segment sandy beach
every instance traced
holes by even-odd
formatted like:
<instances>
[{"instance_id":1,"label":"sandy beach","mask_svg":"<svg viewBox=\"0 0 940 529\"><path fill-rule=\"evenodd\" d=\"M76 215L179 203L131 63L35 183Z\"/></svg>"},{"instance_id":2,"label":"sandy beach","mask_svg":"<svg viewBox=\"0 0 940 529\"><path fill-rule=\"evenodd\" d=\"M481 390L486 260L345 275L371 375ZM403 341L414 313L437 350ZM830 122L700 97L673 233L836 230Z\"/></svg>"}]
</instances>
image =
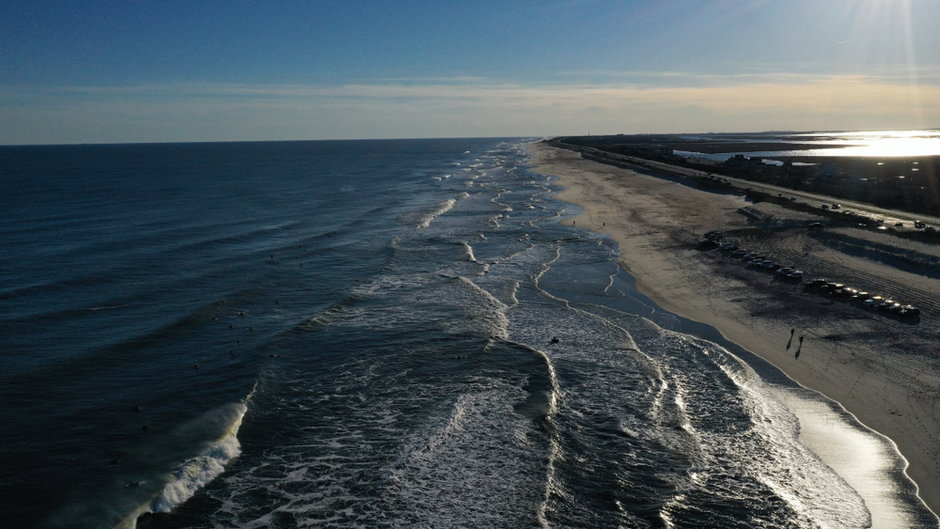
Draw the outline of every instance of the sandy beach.
<instances>
[{"instance_id":1,"label":"sandy beach","mask_svg":"<svg viewBox=\"0 0 940 529\"><path fill-rule=\"evenodd\" d=\"M558 198L582 207L582 214L566 222L611 236L620 245L622 265L636 278L637 288L665 309L717 328L726 338L776 366L799 384L837 401L865 425L891 439L910 464L906 471L919 487L919 495L934 512L940 512L940 349L940 281L929 263L940 256L940 248L875 232L845 226L811 232L802 221L816 220L812 213L800 212L769 203L751 203L739 194L697 188L678 179L658 177L580 158L579 153L542 144L533 147L533 160L538 172L555 175L563 189ZM822 277L893 297L922 308L922 315L916 323L807 290L800 284L775 280L773 275L752 269L716 250L704 251L700 245L704 233L720 229L749 250L764 253L804 271L807 278Z\"/></svg>"}]
</instances>

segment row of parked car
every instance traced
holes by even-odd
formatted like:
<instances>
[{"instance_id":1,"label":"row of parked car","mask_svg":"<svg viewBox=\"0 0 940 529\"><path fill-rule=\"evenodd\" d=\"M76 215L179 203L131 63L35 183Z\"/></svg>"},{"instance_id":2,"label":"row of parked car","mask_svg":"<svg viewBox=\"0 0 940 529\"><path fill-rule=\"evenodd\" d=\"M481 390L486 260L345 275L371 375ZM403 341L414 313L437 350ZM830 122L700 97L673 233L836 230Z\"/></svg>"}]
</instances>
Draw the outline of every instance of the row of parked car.
<instances>
[{"instance_id":1,"label":"row of parked car","mask_svg":"<svg viewBox=\"0 0 940 529\"><path fill-rule=\"evenodd\" d=\"M803 271L790 266L786 266L758 252L751 252L738 246L734 241L724 241L724 233L720 231L713 231L706 234L704 244L715 247L732 258L743 261L747 267L775 274L777 278L799 282L803 276Z\"/></svg>"},{"instance_id":2,"label":"row of parked car","mask_svg":"<svg viewBox=\"0 0 940 529\"><path fill-rule=\"evenodd\" d=\"M862 212L844 209L841 212L845 215L860 221L860 226L864 226L873 227L879 230L888 230L889 228L885 224L885 220L882 219L869 217ZM912 223L913 229L922 230L927 233L934 233L937 231L935 227L931 226L920 220L914 220ZM841 205L837 203L830 204L823 204L819 207L824 210L830 210L837 211L841 209ZM893 225L896 228L902 228L906 227L905 223L901 221L895 221Z\"/></svg>"},{"instance_id":3,"label":"row of parked car","mask_svg":"<svg viewBox=\"0 0 940 529\"><path fill-rule=\"evenodd\" d=\"M835 298L857 303L865 308L877 310L907 318L919 317L920 309L912 305L903 303L884 295L874 294L851 286L821 278L817 278L807 281L804 285L806 290ZM735 242L724 240L724 232L718 231L712 231L704 235L703 247L717 248L723 253L734 259L740 259L750 268L774 273L777 278L799 282L803 279L803 271L776 262L764 255L741 248Z\"/></svg>"},{"instance_id":4,"label":"row of parked car","mask_svg":"<svg viewBox=\"0 0 940 529\"><path fill-rule=\"evenodd\" d=\"M916 317L920 315L920 309L912 305L903 303L893 299L889 296L874 294L851 286L821 278L815 278L806 282L804 287L808 290L814 290L824 295L842 299L861 304L864 308L875 309L905 317Z\"/></svg>"}]
</instances>

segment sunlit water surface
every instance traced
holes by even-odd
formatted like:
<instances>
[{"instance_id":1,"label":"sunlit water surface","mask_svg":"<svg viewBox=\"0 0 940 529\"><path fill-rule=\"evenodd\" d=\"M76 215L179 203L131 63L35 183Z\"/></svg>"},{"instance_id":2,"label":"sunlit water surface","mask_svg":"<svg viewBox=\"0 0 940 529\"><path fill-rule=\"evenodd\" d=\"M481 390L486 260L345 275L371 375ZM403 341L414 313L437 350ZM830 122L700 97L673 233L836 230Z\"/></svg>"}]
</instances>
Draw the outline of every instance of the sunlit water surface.
<instances>
[{"instance_id":1,"label":"sunlit water surface","mask_svg":"<svg viewBox=\"0 0 940 529\"><path fill-rule=\"evenodd\" d=\"M0 148L2 171L0 247L16 250L0 254L0 323L5 344L0 373L0 504L6 526L95 528L139 525L170 528L389 527L519 527L858 528L873 520L862 490L821 460L800 438L800 421L763 378L720 343L717 333L665 313L636 293L611 240L559 223L576 209L554 199L554 181L529 169L526 141L491 139ZM876 478L890 483L913 528L938 526L891 463Z\"/></svg>"}]
</instances>

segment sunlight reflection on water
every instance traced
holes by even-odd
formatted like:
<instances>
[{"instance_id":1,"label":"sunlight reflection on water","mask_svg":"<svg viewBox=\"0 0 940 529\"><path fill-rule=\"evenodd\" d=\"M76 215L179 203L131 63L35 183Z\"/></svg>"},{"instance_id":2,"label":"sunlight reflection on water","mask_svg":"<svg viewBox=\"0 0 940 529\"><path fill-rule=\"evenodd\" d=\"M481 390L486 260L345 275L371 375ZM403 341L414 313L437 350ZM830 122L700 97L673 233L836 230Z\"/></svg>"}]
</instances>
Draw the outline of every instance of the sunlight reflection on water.
<instances>
[{"instance_id":1,"label":"sunlight reflection on water","mask_svg":"<svg viewBox=\"0 0 940 529\"><path fill-rule=\"evenodd\" d=\"M817 143L821 145L845 145L841 148L828 148L816 150L792 151L782 151L792 155L815 156L851 156L874 157L901 157L940 156L940 130L899 130L892 131L850 132L827 134L818 134L810 133L791 136L783 139L792 139L813 138L806 143Z\"/></svg>"},{"instance_id":2,"label":"sunlight reflection on water","mask_svg":"<svg viewBox=\"0 0 940 529\"><path fill-rule=\"evenodd\" d=\"M884 478L886 474L900 474L906 465L892 442L883 436L844 420L846 414L800 392L787 390L778 390L776 394L800 419L800 439L827 464L837 472L864 500L872 516L871 529L903 529L922 526L910 509L910 502L920 502L916 497L916 489L900 490L896 481Z\"/></svg>"}]
</instances>

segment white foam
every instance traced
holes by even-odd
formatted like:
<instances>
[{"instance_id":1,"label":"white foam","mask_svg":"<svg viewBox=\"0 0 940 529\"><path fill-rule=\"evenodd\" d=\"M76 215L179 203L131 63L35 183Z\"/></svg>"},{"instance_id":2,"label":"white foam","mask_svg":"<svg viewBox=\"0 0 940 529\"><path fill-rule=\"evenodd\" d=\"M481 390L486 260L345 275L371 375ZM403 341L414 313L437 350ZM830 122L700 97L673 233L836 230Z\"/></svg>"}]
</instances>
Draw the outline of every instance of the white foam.
<instances>
[{"instance_id":1,"label":"white foam","mask_svg":"<svg viewBox=\"0 0 940 529\"><path fill-rule=\"evenodd\" d=\"M459 281L471 288L472 292L479 294L485 301L482 308L483 312L480 316L481 321L485 322L488 331L490 335L501 339L507 339L509 332L509 321L506 314L508 307L489 292L465 277L458 277Z\"/></svg>"},{"instance_id":2,"label":"white foam","mask_svg":"<svg viewBox=\"0 0 940 529\"><path fill-rule=\"evenodd\" d=\"M457 200L455 199L449 199L440 204L438 208L428 215L421 219L417 226L418 229L428 228L432 221L441 215L442 215L451 209L456 204Z\"/></svg>"},{"instance_id":3,"label":"white foam","mask_svg":"<svg viewBox=\"0 0 940 529\"><path fill-rule=\"evenodd\" d=\"M469 243L465 242L461 242L465 250L465 255L467 260L473 262L478 262L474 254L473 247Z\"/></svg>"},{"instance_id":4,"label":"white foam","mask_svg":"<svg viewBox=\"0 0 940 529\"><path fill-rule=\"evenodd\" d=\"M547 413L545 418L550 428L549 441L549 447L543 498L537 509L537 519L542 529L547 529L551 527L547 516L552 496L560 489L557 476L557 464L564 456L560 438L555 421L562 393L555 366L548 354L538 349L533 349L543 360L547 368L551 387Z\"/></svg>"},{"instance_id":5,"label":"white foam","mask_svg":"<svg viewBox=\"0 0 940 529\"><path fill-rule=\"evenodd\" d=\"M786 502L801 519L829 528L865 527L870 519L862 499L798 440L799 424L784 406L767 391L767 386L750 368L716 345L662 329L641 318L624 319L624 326L573 306L566 301L543 292L569 309L553 315L553 324L563 338L561 344L551 347L552 355L570 361L584 357L593 364L605 366L605 370L592 376L590 385L583 382L576 394L567 395L562 416L584 409L606 406L605 401L595 399L622 381L609 377L623 369L625 357L616 350L632 349L630 356L647 367L651 385L648 392L649 415L660 427L642 435L655 434L658 441L692 457L694 473L726 472L754 478ZM723 403L712 400L710 383L723 384L722 377L737 387L726 406L742 406L750 421L730 429L711 422L719 420ZM511 330L514 340L522 339L535 344L546 339L534 329L533 323L544 319L544 312L534 307L513 309ZM661 512L663 522L668 525L672 515L686 510L685 490L678 489L675 497L665 503ZM583 323L584 318L596 318L613 332L605 339L596 325ZM555 505L548 502L539 507L539 521L544 524ZM641 332L650 351L641 352L630 334ZM617 340L598 350L585 344L604 343L606 339ZM583 328L592 329L592 337L582 336L577 330ZM686 372L697 365L706 369L700 374ZM629 415L622 415L618 418L629 423ZM755 460L754 454L767 454ZM689 487L700 488L690 482Z\"/></svg>"},{"instance_id":6,"label":"white foam","mask_svg":"<svg viewBox=\"0 0 940 529\"><path fill-rule=\"evenodd\" d=\"M518 305L519 301L517 296L519 289L521 285L521 282L517 280L512 282L512 286L511 286L509 298L511 303L510 307L514 307Z\"/></svg>"},{"instance_id":7,"label":"white foam","mask_svg":"<svg viewBox=\"0 0 940 529\"><path fill-rule=\"evenodd\" d=\"M900 477L898 467L904 464L897 452L896 446L887 438L857 424L841 406L820 399L818 395L808 390L772 387L776 396L782 400L787 407L795 413L800 423L799 438L854 489L863 498L871 513L871 528L876 529L905 529L919 526L906 499L913 502L921 500L913 496L914 485L909 486L906 491L898 481L909 480L907 476ZM886 474L897 479L885 479Z\"/></svg>"},{"instance_id":8,"label":"white foam","mask_svg":"<svg viewBox=\"0 0 940 529\"><path fill-rule=\"evenodd\" d=\"M663 335L667 340L698 348L739 389L741 402L751 417L751 428L757 435L742 435L730 432L695 432L697 438L709 439L700 446L706 460L713 458L724 458L726 452L742 455L762 450L770 456L759 464L735 458L733 462L741 467L735 471L752 475L788 504L797 513L808 518L821 527L834 528L870 527L871 519L862 497L845 481L844 477L834 472L799 440L800 422L750 366L718 346L678 333L663 330Z\"/></svg>"},{"instance_id":9,"label":"white foam","mask_svg":"<svg viewBox=\"0 0 940 529\"><path fill-rule=\"evenodd\" d=\"M532 281L535 286L538 287L541 277L550 270L552 265L559 259L561 255L561 251L560 247L555 247L555 256L551 259L545 263L541 264L539 271L532 277Z\"/></svg>"},{"instance_id":10,"label":"white foam","mask_svg":"<svg viewBox=\"0 0 940 529\"><path fill-rule=\"evenodd\" d=\"M406 505L409 512L387 512L392 527L502 527L508 519L524 520L529 519L531 506L540 500L540 492L532 486L531 476L544 465L538 451L533 451L533 422L515 413L512 406L527 397L520 388L500 384L495 387L475 389L457 396L450 408L440 413L405 443L401 452L386 470L388 478L387 496L392 505Z\"/></svg>"},{"instance_id":11,"label":"white foam","mask_svg":"<svg viewBox=\"0 0 940 529\"><path fill-rule=\"evenodd\" d=\"M247 408L245 404L237 403L219 410L210 419L228 424L222 436L208 443L199 454L183 462L169 478L161 493L151 502L150 511L156 513L165 513L192 497L196 491L203 487L223 472L226 465L240 454L240 444L237 438L237 433Z\"/></svg>"},{"instance_id":12,"label":"white foam","mask_svg":"<svg viewBox=\"0 0 940 529\"><path fill-rule=\"evenodd\" d=\"M177 432L186 437L194 431L214 431L219 433L218 437L207 441L196 455L186 460L173 472L163 477L163 487L155 496L123 512L112 527L116 529L135 529L138 517L147 513L167 513L190 498L201 488L224 472L225 466L240 454L240 444L236 436L247 408L245 403L231 403L207 412L195 420L180 426ZM244 401L248 403L255 391L254 387ZM146 480L133 484L134 488L146 485ZM175 442L168 446L175 447Z\"/></svg>"}]
</instances>

